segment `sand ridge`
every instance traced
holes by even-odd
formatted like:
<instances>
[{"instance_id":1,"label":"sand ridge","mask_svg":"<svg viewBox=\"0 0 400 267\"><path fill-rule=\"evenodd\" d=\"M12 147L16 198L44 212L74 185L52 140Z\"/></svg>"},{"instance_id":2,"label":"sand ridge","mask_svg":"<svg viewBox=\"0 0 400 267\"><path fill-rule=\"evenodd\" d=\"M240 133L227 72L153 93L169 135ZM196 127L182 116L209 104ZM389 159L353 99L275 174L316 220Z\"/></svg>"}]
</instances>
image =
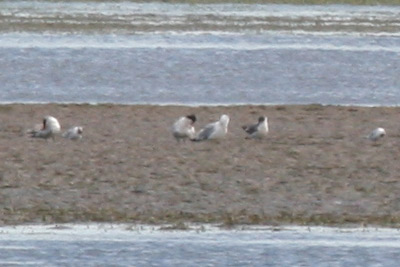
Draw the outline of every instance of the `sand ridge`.
<instances>
[{"instance_id":1,"label":"sand ridge","mask_svg":"<svg viewBox=\"0 0 400 267\"><path fill-rule=\"evenodd\" d=\"M400 107L354 107L313 105L287 106L205 106L200 107L135 105L12 104L0 106L0 219L3 224L104 221L109 222L163 223L194 222L233 224L279 224L283 223L304 224L375 224L397 226L400 220L399 176L399 128L398 117ZM172 124L178 117L194 113L197 117L196 130L226 114L230 116L229 132L224 140L217 141L177 143L170 132ZM44 115L51 115L59 119L63 131L74 125L81 125L84 129L83 139L76 142L58 137L55 142L29 138L25 131L41 121ZM247 140L242 125L256 122L260 115L268 116L270 132L265 140ZM385 127L388 136L375 143L363 138L375 127Z\"/></svg>"}]
</instances>

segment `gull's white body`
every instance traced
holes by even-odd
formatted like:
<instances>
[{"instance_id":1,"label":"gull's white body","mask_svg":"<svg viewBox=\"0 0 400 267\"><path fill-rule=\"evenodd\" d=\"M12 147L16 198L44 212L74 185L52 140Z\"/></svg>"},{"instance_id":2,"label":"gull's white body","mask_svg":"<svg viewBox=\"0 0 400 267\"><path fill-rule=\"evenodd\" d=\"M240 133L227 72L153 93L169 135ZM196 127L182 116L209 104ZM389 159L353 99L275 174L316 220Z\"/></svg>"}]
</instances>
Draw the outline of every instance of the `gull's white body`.
<instances>
[{"instance_id":1,"label":"gull's white body","mask_svg":"<svg viewBox=\"0 0 400 267\"><path fill-rule=\"evenodd\" d=\"M184 140L188 138L191 139L195 138L195 129L193 125L195 121L195 117L193 114L193 117L187 116L180 117L173 125L172 128L172 132L177 141Z\"/></svg>"},{"instance_id":2,"label":"gull's white body","mask_svg":"<svg viewBox=\"0 0 400 267\"><path fill-rule=\"evenodd\" d=\"M242 127L251 138L261 138L266 137L269 131L268 122L268 118L266 117L259 117L258 122L257 124L256 124L245 126Z\"/></svg>"},{"instance_id":3,"label":"gull's white body","mask_svg":"<svg viewBox=\"0 0 400 267\"><path fill-rule=\"evenodd\" d=\"M62 136L65 138L73 140L78 140L82 138L83 128L84 127L79 126L74 126L67 130L69 131L64 132Z\"/></svg>"},{"instance_id":4,"label":"gull's white body","mask_svg":"<svg viewBox=\"0 0 400 267\"><path fill-rule=\"evenodd\" d=\"M224 114L220 118L220 120L212 123L207 124L198 134L195 140L196 141L200 141L214 139L220 139L225 137L228 131L228 125L230 120L229 116Z\"/></svg>"},{"instance_id":5,"label":"gull's white body","mask_svg":"<svg viewBox=\"0 0 400 267\"><path fill-rule=\"evenodd\" d=\"M57 119L51 116L45 116L43 120L43 124L42 129L38 130L33 130L29 132L33 138L40 138L47 139L51 137L52 138L61 131L61 127Z\"/></svg>"},{"instance_id":6,"label":"gull's white body","mask_svg":"<svg viewBox=\"0 0 400 267\"><path fill-rule=\"evenodd\" d=\"M382 128L379 127L379 128L374 129L367 137L369 140L376 141L382 138L386 135L386 131Z\"/></svg>"}]
</instances>

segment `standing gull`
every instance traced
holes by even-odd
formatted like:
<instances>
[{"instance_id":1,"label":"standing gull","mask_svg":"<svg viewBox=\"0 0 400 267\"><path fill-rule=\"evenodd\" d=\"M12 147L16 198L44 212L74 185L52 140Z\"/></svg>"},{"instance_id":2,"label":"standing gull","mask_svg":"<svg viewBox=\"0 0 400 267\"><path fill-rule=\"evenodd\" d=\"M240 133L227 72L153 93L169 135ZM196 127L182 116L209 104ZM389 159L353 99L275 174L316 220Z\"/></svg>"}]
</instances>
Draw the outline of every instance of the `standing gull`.
<instances>
[{"instance_id":1,"label":"standing gull","mask_svg":"<svg viewBox=\"0 0 400 267\"><path fill-rule=\"evenodd\" d=\"M382 138L386 135L386 133L384 129L379 127L379 128L374 129L367 137L369 140L376 141Z\"/></svg>"},{"instance_id":2,"label":"standing gull","mask_svg":"<svg viewBox=\"0 0 400 267\"><path fill-rule=\"evenodd\" d=\"M73 140L77 140L82 139L83 127L79 126L73 126L75 127L71 127L68 131L64 132L62 136L67 139Z\"/></svg>"},{"instance_id":3,"label":"standing gull","mask_svg":"<svg viewBox=\"0 0 400 267\"><path fill-rule=\"evenodd\" d=\"M258 119L258 123L251 125L242 126L243 130L248 134L250 138L261 138L265 137L268 133L269 132L268 123L268 118L263 116L260 116Z\"/></svg>"},{"instance_id":4,"label":"standing gull","mask_svg":"<svg viewBox=\"0 0 400 267\"><path fill-rule=\"evenodd\" d=\"M179 143L180 140L186 140L186 138L193 139L195 136L195 129L193 125L196 121L196 116L192 114L192 115L185 116L181 117L173 124L172 131L173 135Z\"/></svg>"},{"instance_id":5,"label":"standing gull","mask_svg":"<svg viewBox=\"0 0 400 267\"><path fill-rule=\"evenodd\" d=\"M219 139L224 138L228 131L228 125L230 120L229 116L224 114L220 118L220 120L212 123L207 124L198 134L196 138L192 140L195 141L200 141L212 139Z\"/></svg>"},{"instance_id":6,"label":"standing gull","mask_svg":"<svg viewBox=\"0 0 400 267\"><path fill-rule=\"evenodd\" d=\"M51 137L54 141L55 137L55 134L60 133L61 129L60 125L57 119L51 116L45 116L43 120L42 127L40 130L31 130L27 132L32 136L30 137L38 138L42 138L47 140L47 139Z\"/></svg>"}]
</instances>

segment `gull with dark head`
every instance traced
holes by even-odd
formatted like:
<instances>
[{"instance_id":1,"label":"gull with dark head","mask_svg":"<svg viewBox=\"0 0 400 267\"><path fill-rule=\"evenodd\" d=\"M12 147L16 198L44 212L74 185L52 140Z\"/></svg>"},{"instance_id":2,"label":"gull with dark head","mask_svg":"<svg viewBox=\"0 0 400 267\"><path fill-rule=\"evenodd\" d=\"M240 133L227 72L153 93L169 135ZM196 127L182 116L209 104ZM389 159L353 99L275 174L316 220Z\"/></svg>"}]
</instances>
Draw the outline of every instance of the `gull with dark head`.
<instances>
[{"instance_id":1,"label":"gull with dark head","mask_svg":"<svg viewBox=\"0 0 400 267\"><path fill-rule=\"evenodd\" d=\"M265 137L268 133L269 131L268 122L268 118L263 116L260 116L258 119L258 123L255 124L242 126L243 130L248 134L250 138L261 138Z\"/></svg>"},{"instance_id":2,"label":"gull with dark head","mask_svg":"<svg viewBox=\"0 0 400 267\"><path fill-rule=\"evenodd\" d=\"M78 140L82 139L83 129L83 127L79 126L76 126L72 127L65 132L64 132L62 136L67 139L74 140Z\"/></svg>"},{"instance_id":3,"label":"gull with dark head","mask_svg":"<svg viewBox=\"0 0 400 267\"><path fill-rule=\"evenodd\" d=\"M38 130L31 130L27 132L32 136L30 137L39 138L47 139L51 137L54 141L55 135L59 133L61 129L60 125L57 119L51 116L44 116L42 124L42 128Z\"/></svg>"},{"instance_id":4,"label":"gull with dark head","mask_svg":"<svg viewBox=\"0 0 400 267\"><path fill-rule=\"evenodd\" d=\"M193 141L199 141L215 139L219 139L224 138L228 131L228 126L230 119L228 115L223 114L220 118L220 120L212 123L207 124L203 129L201 129L197 136Z\"/></svg>"},{"instance_id":5,"label":"gull with dark head","mask_svg":"<svg viewBox=\"0 0 400 267\"><path fill-rule=\"evenodd\" d=\"M193 125L196 121L196 116L192 114L190 115L181 117L173 124L172 129L172 133L175 138L178 142L181 140L185 141L187 138L192 139L195 137L195 129Z\"/></svg>"},{"instance_id":6,"label":"gull with dark head","mask_svg":"<svg viewBox=\"0 0 400 267\"><path fill-rule=\"evenodd\" d=\"M377 141L382 138L386 135L386 131L382 128L379 127L375 129L367 136L367 138L372 141Z\"/></svg>"}]
</instances>

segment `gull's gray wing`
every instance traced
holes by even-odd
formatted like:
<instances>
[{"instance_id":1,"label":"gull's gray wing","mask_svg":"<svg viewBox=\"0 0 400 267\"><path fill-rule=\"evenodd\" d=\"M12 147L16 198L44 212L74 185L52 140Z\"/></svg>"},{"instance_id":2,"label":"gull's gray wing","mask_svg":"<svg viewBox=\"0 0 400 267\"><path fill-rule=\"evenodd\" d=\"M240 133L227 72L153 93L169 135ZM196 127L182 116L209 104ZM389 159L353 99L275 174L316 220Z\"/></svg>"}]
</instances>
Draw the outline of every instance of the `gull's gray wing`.
<instances>
[{"instance_id":1,"label":"gull's gray wing","mask_svg":"<svg viewBox=\"0 0 400 267\"><path fill-rule=\"evenodd\" d=\"M259 124L257 122L257 124L245 126L241 127L250 135L251 135L259 130L258 129Z\"/></svg>"},{"instance_id":2,"label":"gull's gray wing","mask_svg":"<svg viewBox=\"0 0 400 267\"><path fill-rule=\"evenodd\" d=\"M209 138L215 130L215 123L213 123L205 126L199 133L196 139L196 141L206 140L209 139Z\"/></svg>"},{"instance_id":3,"label":"gull's gray wing","mask_svg":"<svg viewBox=\"0 0 400 267\"><path fill-rule=\"evenodd\" d=\"M49 130L39 130L41 131L37 131L31 132L31 137L38 138L42 138L46 139L50 137L52 134L53 133Z\"/></svg>"}]
</instances>

